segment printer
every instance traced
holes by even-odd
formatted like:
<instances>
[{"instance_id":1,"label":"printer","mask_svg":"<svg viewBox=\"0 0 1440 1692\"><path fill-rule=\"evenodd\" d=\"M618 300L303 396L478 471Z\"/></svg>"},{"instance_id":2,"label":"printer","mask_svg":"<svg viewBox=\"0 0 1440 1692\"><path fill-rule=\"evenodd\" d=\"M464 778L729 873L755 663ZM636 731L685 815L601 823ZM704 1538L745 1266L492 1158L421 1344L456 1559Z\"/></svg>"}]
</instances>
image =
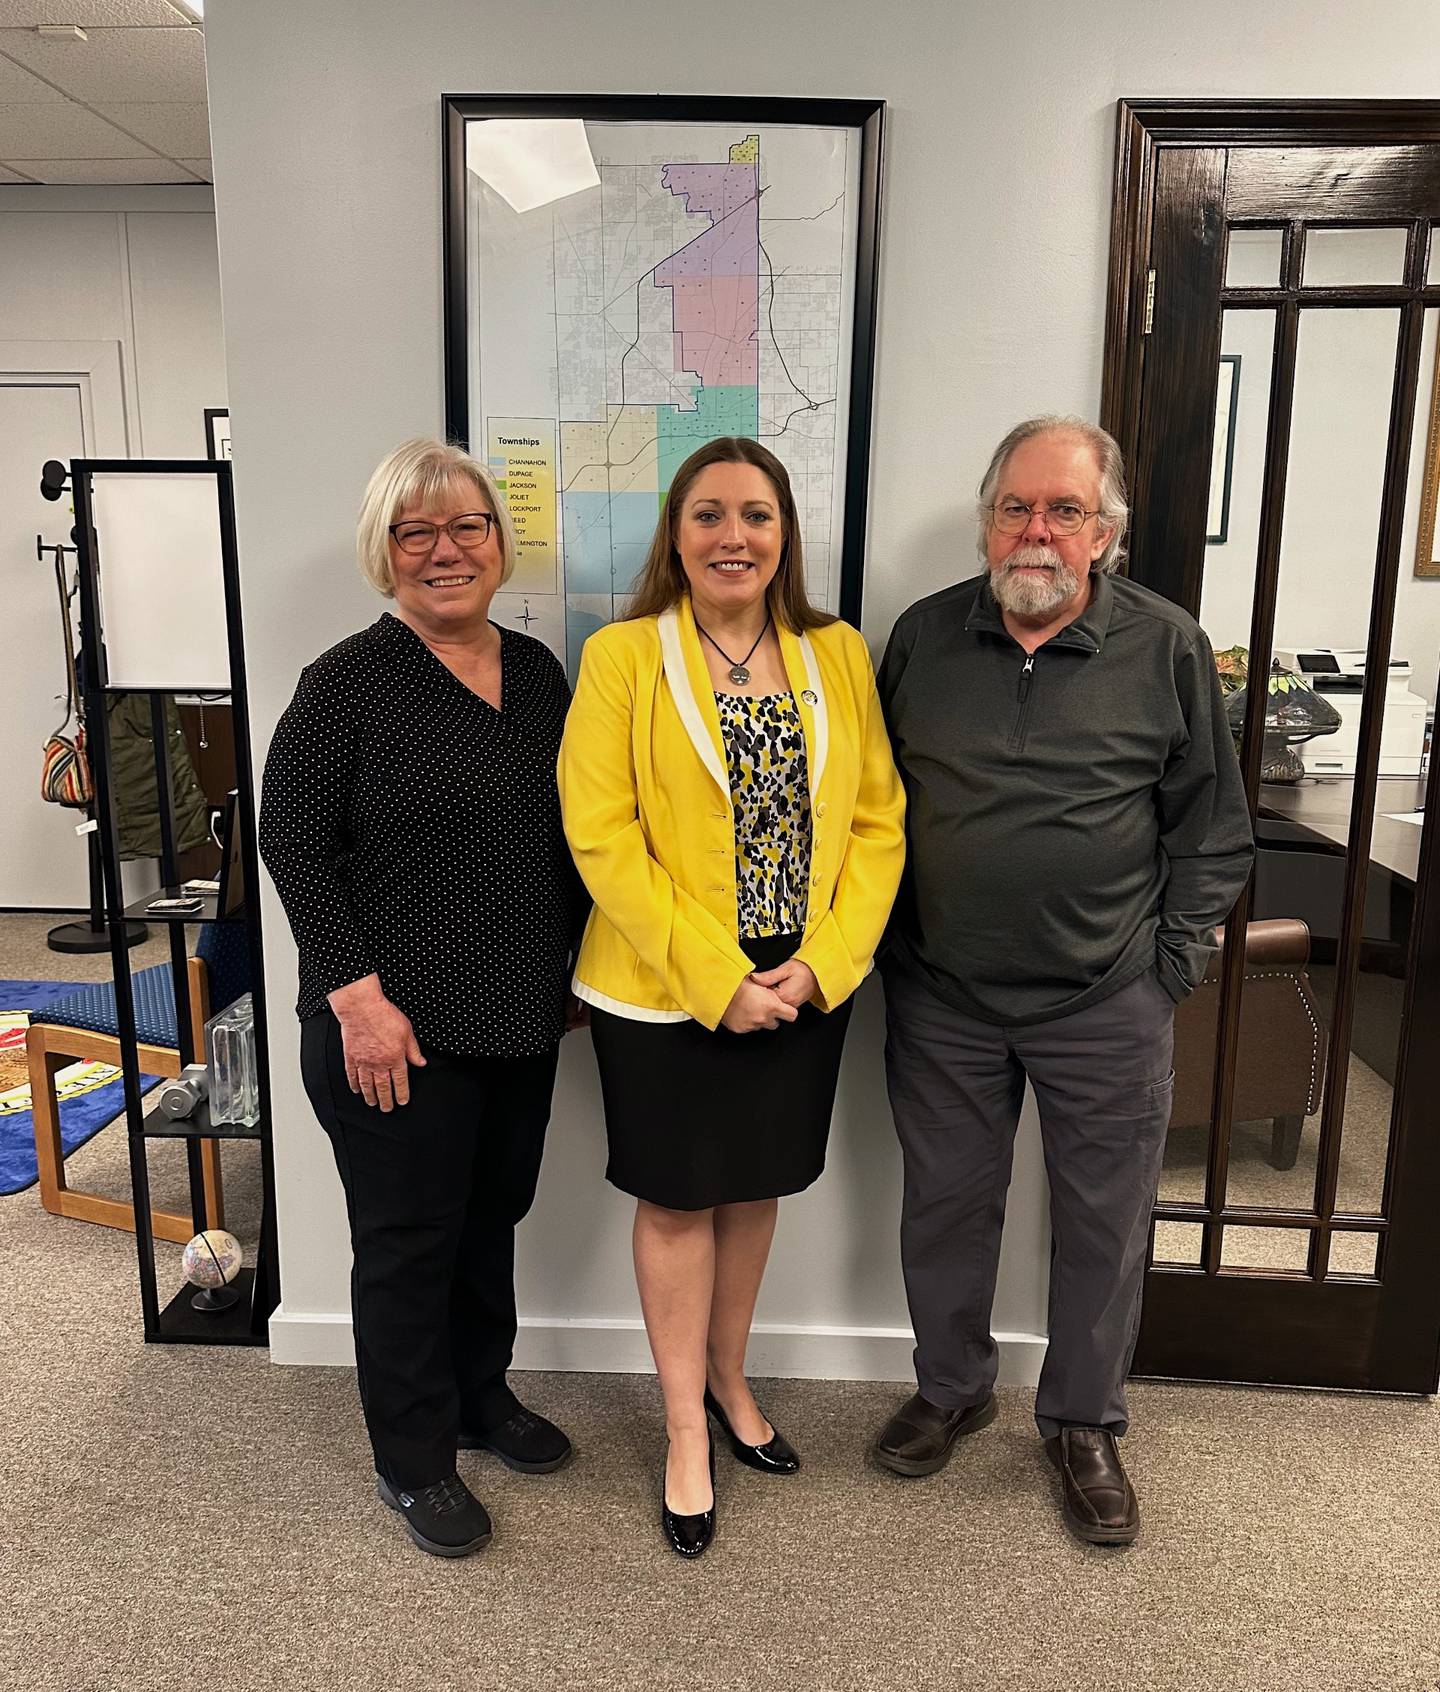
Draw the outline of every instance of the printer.
<instances>
[{"instance_id":1,"label":"printer","mask_svg":"<svg viewBox=\"0 0 1440 1692\"><path fill-rule=\"evenodd\" d=\"M1318 737L1298 747L1308 775L1351 775L1355 773L1366 662L1364 649L1309 648L1276 649L1275 657L1317 693L1323 695L1341 715L1342 725L1335 733ZM1383 721L1378 772L1381 776L1418 777L1426 730L1427 702L1410 688L1412 672L1408 659L1389 658L1383 701Z\"/></svg>"}]
</instances>

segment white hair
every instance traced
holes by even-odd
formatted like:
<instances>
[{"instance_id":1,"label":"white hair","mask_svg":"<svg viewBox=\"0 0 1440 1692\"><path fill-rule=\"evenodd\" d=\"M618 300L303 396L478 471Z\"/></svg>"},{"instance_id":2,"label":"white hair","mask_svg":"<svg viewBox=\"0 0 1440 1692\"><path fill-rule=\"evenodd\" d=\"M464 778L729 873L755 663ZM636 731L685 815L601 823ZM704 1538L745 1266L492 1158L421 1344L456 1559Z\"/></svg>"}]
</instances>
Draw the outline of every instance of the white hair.
<instances>
[{"instance_id":1,"label":"white hair","mask_svg":"<svg viewBox=\"0 0 1440 1692\"><path fill-rule=\"evenodd\" d=\"M1077 416L1044 415L1026 420L1012 428L996 447L977 493L977 551L982 562L987 561L986 535L1000 479L1011 455L1023 442L1044 435L1072 436L1085 442L1095 454L1099 471L1099 497L1098 526L1112 530L1104 551L1091 569L1107 574L1115 572L1125 555L1124 543L1130 516L1126 495L1123 459L1118 443L1106 430Z\"/></svg>"},{"instance_id":2,"label":"white hair","mask_svg":"<svg viewBox=\"0 0 1440 1692\"><path fill-rule=\"evenodd\" d=\"M404 442L385 457L373 473L365 491L357 525L357 559L362 574L383 596L395 596L389 549L389 527L406 508L428 506L468 482L474 485L481 503L495 517L502 562L502 584L514 569L516 546L509 515L495 483L485 466L461 447L435 438L418 437Z\"/></svg>"}]
</instances>

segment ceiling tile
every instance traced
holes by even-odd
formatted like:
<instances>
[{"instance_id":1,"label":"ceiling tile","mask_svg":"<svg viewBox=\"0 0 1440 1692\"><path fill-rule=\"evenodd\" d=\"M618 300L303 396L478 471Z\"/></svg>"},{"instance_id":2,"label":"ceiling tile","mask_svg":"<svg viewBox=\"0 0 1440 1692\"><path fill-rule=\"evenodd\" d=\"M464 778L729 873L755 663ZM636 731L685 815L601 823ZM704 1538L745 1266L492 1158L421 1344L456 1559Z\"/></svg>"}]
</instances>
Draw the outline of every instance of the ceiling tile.
<instances>
[{"instance_id":1,"label":"ceiling tile","mask_svg":"<svg viewBox=\"0 0 1440 1692\"><path fill-rule=\"evenodd\" d=\"M194 28L102 28L91 31L88 41L60 41L36 36L31 30L0 31L0 52L53 83L75 98L93 105L128 102L198 103L206 100L203 34Z\"/></svg>"},{"instance_id":2,"label":"ceiling tile","mask_svg":"<svg viewBox=\"0 0 1440 1692\"><path fill-rule=\"evenodd\" d=\"M211 159L207 157L202 159L181 159L177 161L208 182L213 182L213 168Z\"/></svg>"},{"instance_id":3,"label":"ceiling tile","mask_svg":"<svg viewBox=\"0 0 1440 1692\"><path fill-rule=\"evenodd\" d=\"M42 103L63 101L66 97L63 93L8 59L0 56L0 104ZM3 47L3 34L0 34L0 47Z\"/></svg>"},{"instance_id":4,"label":"ceiling tile","mask_svg":"<svg viewBox=\"0 0 1440 1692\"><path fill-rule=\"evenodd\" d=\"M207 107L203 104L181 103L124 103L99 105L97 109L102 115L158 152L173 158L207 153L210 145Z\"/></svg>"},{"instance_id":5,"label":"ceiling tile","mask_svg":"<svg viewBox=\"0 0 1440 1692\"><path fill-rule=\"evenodd\" d=\"M0 27L33 27L40 24L73 23L86 28L93 26L173 26L185 20L166 0L0 0Z\"/></svg>"},{"instance_id":6,"label":"ceiling tile","mask_svg":"<svg viewBox=\"0 0 1440 1692\"><path fill-rule=\"evenodd\" d=\"M161 159L143 160L122 159L80 160L65 159L52 161L22 161L20 167L44 183L70 185L158 184L193 183L197 178L176 162Z\"/></svg>"},{"instance_id":7,"label":"ceiling tile","mask_svg":"<svg viewBox=\"0 0 1440 1692\"><path fill-rule=\"evenodd\" d=\"M11 170L0 164L0 184L18 183L27 182L33 179Z\"/></svg>"},{"instance_id":8,"label":"ceiling tile","mask_svg":"<svg viewBox=\"0 0 1440 1692\"><path fill-rule=\"evenodd\" d=\"M87 110L68 101L60 104L0 106L0 158L22 163L25 159L94 158L126 159L149 158L154 152Z\"/></svg>"}]
</instances>

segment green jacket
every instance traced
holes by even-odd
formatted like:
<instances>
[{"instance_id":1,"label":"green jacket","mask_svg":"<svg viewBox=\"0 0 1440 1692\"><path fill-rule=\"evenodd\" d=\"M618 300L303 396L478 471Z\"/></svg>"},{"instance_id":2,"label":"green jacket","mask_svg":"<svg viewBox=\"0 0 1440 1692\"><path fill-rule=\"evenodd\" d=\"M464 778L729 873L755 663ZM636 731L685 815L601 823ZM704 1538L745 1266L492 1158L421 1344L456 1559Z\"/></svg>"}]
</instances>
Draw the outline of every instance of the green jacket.
<instances>
[{"instance_id":1,"label":"green jacket","mask_svg":"<svg viewBox=\"0 0 1440 1692\"><path fill-rule=\"evenodd\" d=\"M161 834L148 693L114 694L107 699L109 735L110 773L117 823L118 855L123 860L161 856ZM174 699L165 700L166 727L171 737L170 770L177 830L177 848L181 853L210 841L208 809L185 743Z\"/></svg>"}]
</instances>

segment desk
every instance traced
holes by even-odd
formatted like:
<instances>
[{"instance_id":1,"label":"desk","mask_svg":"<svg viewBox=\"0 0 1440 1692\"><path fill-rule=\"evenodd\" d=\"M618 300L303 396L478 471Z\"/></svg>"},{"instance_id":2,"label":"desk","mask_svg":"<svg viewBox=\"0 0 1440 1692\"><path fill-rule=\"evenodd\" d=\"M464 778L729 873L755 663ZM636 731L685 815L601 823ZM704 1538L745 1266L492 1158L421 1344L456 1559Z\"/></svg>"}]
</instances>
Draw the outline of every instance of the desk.
<instances>
[{"instance_id":1,"label":"desk","mask_svg":"<svg viewBox=\"0 0 1440 1692\"><path fill-rule=\"evenodd\" d=\"M1315 841L1343 853L1348 842L1354 783L1351 777L1324 777L1295 784L1262 783L1258 801L1257 835L1263 842L1267 820L1291 825ZM1370 861L1413 888L1417 880L1422 828L1412 823L1396 821L1384 813L1414 811L1424 803L1425 782L1414 778L1385 777L1378 780L1376 810L1370 844Z\"/></svg>"}]
</instances>

